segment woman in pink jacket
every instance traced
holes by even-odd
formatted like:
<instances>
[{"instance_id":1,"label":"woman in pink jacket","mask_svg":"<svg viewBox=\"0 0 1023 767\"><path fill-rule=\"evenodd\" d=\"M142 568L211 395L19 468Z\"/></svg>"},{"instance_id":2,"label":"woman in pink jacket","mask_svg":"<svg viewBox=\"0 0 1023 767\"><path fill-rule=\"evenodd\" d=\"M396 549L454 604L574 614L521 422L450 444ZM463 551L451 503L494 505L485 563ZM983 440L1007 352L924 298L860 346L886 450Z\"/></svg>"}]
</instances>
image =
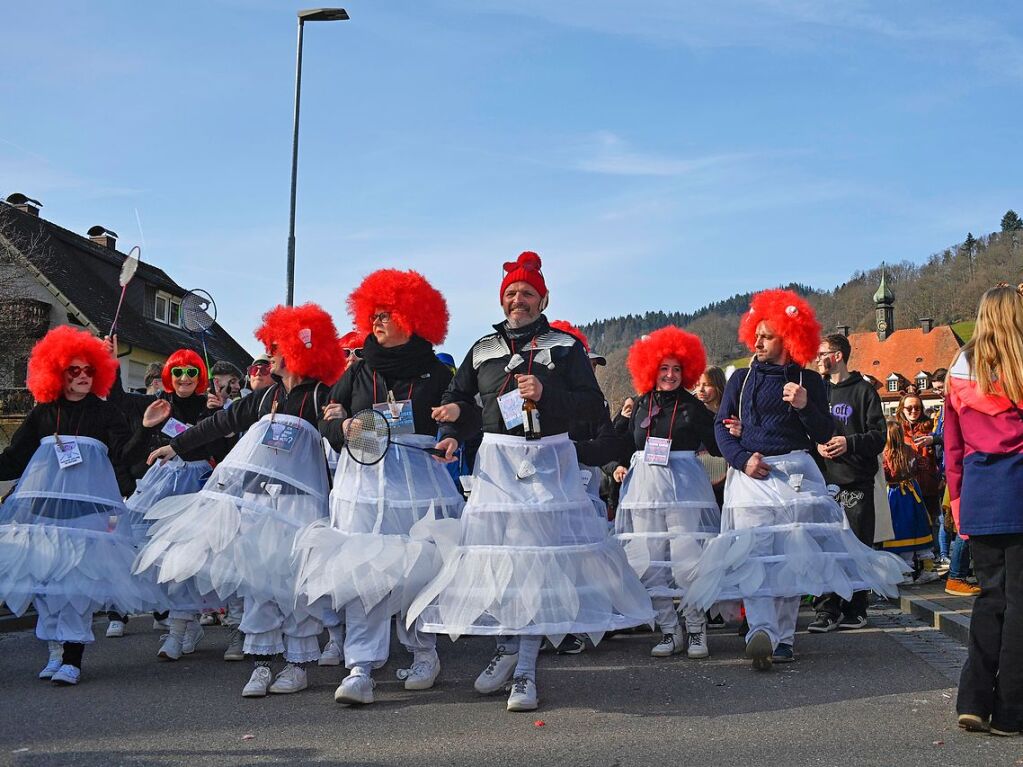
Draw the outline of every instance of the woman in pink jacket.
<instances>
[{"instance_id":1,"label":"woman in pink jacket","mask_svg":"<svg viewBox=\"0 0 1023 767\"><path fill-rule=\"evenodd\" d=\"M964 729L1002 735L1018 735L1023 727L1023 285L1016 288L1001 284L982 295L973 339L963 348L950 370L945 425L946 469L952 508L961 535L968 536L981 593L975 602L971 618L969 655L961 676L957 701L958 723Z\"/></svg>"}]
</instances>

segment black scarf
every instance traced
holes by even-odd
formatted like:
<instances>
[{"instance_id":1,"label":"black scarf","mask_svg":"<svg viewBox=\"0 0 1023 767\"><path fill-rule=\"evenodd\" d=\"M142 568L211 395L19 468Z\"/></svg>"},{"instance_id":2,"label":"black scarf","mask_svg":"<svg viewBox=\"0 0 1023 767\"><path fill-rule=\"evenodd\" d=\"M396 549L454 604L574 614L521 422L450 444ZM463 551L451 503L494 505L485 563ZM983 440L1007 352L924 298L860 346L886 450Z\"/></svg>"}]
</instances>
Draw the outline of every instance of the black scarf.
<instances>
[{"instance_id":1,"label":"black scarf","mask_svg":"<svg viewBox=\"0 0 1023 767\"><path fill-rule=\"evenodd\" d=\"M513 329L506 321L494 327L505 335L508 340L515 342L516 346L521 346L523 342L527 342L536 337L549 330L549 325L545 316L542 313L537 319L527 325Z\"/></svg>"},{"instance_id":2,"label":"black scarf","mask_svg":"<svg viewBox=\"0 0 1023 767\"><path fill-rule=\"evenodd\" d=\"M407 343L399 346L386 348L381 345L371 333L366 339L361 354L369 368L383 376L388 383L395 381L415 379L430 371L436 365L436 359L432 345L418 335L412 335Z\"/></svg>"}]
</instances>

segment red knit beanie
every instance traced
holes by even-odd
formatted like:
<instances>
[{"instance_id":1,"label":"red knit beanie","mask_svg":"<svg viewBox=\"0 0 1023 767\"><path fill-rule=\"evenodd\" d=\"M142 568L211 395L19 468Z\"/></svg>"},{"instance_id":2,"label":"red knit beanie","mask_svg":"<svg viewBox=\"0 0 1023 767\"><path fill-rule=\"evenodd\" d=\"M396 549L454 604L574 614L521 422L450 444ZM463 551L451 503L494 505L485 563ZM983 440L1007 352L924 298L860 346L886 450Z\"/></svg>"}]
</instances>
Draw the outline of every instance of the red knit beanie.
<instances>
[{"instance_id":1,"label":"red knit beanie","mask_svg":"<svg viewBox=\"0 0 1023 767\"><path fill-rule=\"evenodd\" d=\"M509 285L518 282L526 282L538 292L542 299L547 295L547 289L541 269L541 260L537 252L527 251L520 254L515 262L505 262L503 267L506 274L501 284L499 296L503 300L504 292Z\"/></svg>"}]
</instances>

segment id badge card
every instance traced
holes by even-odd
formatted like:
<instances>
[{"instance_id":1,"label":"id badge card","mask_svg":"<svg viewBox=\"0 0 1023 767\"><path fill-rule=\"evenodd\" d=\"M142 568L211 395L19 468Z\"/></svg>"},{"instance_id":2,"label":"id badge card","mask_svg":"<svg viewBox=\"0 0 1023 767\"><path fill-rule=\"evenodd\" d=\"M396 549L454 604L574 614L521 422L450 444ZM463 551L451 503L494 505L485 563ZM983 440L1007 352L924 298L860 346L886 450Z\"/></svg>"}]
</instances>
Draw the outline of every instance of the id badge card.
<instances>
[{"instance_id":1,"label":"id badge card","mask_svg":"<svg viewBox=\"0 0 1023 767\"><path fill-rule=\"evenodd\" d=\"M272 421L268 424L261 441L262 445L279 451L290 452L293 448L297 440L298 434L298 429L295 425Z\"/></svg>"},{"instance_id":2,"label":"id badge card","mask_svg":"<svg viewBox=\"0 0 1023 767\"><path fill-rule=\"evenodd\" d=\"M663 466L667 466L669 461L669 456L671 449L671 439L667 438L648 437L644 449L644 462L650 465Z\"/></svg>"},{"instance_id":3,"label":"id badge card","mask_svg":"<svg viewBox=\"0 0 1023 767\"><path fill-rule=\"evenodd\" d=\"M509 431L523 424L524 417L522 409L524 400L517 389L498 397L498 403L505 426Z\"/></svg>"},{"instance_id":4,"label":"id badge card","mask_svg":"<svg viewBox=\"0 0 1023 767\"><path fill-rule=\"evenodd\" d=\"M411 400L406 399L373 404L373 409L383 415L389 426L392 435L411 434L415 433L414 417Z\"/></svg>"},{"instance_id":5,"label":"id badge card","mask_svg":"<svg viewBox=\"0 0 1023 767\"><path fill-rule=\"evenodd\" d=\"M175 438L189 428L189 425L182 422L172 417L169 417L161 429L161 433L171 438Z\"/></svg>"},{"instance_id":6,"label":"id badge card","mask_svg":"<svg viewBox=\"0 0 1023 767\"><path fill-rule=\"evenodd\" d=\"M72 438L61 439L58 437L54 444L54 448L60 470L83 463L83 459L76 439Z\"/></svg>"}]
</instances>

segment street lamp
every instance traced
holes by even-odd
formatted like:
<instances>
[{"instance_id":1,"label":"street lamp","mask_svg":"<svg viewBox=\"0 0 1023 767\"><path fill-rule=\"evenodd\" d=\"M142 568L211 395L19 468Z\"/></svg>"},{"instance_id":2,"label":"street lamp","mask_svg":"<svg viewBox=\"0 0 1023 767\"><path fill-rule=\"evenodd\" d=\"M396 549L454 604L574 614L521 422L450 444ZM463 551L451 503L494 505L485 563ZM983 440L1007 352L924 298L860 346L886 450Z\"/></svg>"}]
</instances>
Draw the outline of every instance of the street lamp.
<instances>
[{"instance_id":1,"label":"street lamp","mask_svg":"<svg viewBox=\"0 0 1023 767\"><path fill-rule=\"evenodd\" d=\"M321 8L297 11L298 27L293 140L291 180L289 230L287 264L287 306L294 306L295 240L298 147L303 44L304 22L349 20L349 14L343 8Z\"/></svg>"}]
</instances>

